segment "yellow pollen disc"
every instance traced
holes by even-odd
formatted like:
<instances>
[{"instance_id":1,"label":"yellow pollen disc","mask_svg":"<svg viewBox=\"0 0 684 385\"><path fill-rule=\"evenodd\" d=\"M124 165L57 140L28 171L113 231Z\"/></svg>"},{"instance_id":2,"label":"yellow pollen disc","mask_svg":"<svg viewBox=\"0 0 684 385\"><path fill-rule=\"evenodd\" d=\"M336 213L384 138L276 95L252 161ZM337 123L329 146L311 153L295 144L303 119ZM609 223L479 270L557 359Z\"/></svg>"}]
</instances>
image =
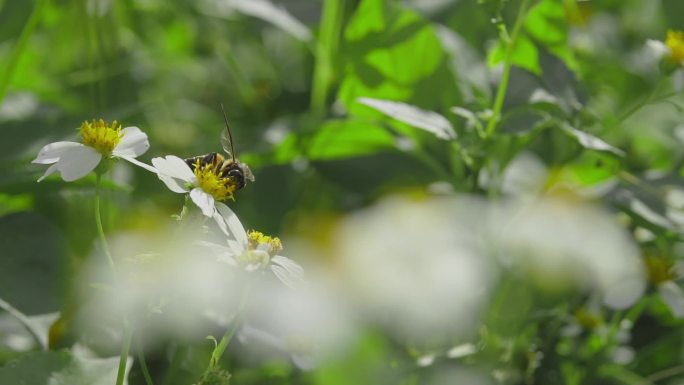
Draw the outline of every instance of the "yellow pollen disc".
<instances>
[{"instance_id":1,"label":"yellow pollen disc","mask_svg":"<svg viewBox=\"0 0 684 385\"><path fill-rule=\"evenodd\" d=\"M665 43L670 51L670 57L673 61L680 62L684 62L684 31L675 31L671 30L667 32L667 37Z\"/></svg>"},{"instance_id":2,"label":"yellow pollen disc","mask_svg":"<svg viewBox=\"0 0 684 385\"><path fill-rule=\"evenodd\" d=\"M207 193L213 196L216 200L221 201L229 199L233 199L233 194L237 187L231 178L221 177L218 173L220 170L210 164L202 166L201 165L199 160L197 160L194 166L194 173L196 177L198 187L202 188Z\"/></svg>"},{"instance_id":3,"label":"yellow pollen disc","mask_svg":"<svg viewBox=\"0 0 684 385\"><path fill-rule=\"evenodd\" d=\"M85 121L80 128L80 134L84 144L95 149L103 155L109 155L121 140L122 136L121 125L114 121L109 126L103 119L97 120L93 119L91 122Z\"/></svg>"},{"instance_id":4,"label":"yellow pollen disc","mask_svg":"<svg viewBox=\"0 0 684 385\"><path fill-rule=\"evenodd\" d=\"M283 250L282 243L278 237L272 237L264 234L258 231L251 230L247 233L248 239L248 247L251 251L255 249L261 244L268 244L269 247L268 252L271 257L275 256Z\"/></svg>"}]
</instances>

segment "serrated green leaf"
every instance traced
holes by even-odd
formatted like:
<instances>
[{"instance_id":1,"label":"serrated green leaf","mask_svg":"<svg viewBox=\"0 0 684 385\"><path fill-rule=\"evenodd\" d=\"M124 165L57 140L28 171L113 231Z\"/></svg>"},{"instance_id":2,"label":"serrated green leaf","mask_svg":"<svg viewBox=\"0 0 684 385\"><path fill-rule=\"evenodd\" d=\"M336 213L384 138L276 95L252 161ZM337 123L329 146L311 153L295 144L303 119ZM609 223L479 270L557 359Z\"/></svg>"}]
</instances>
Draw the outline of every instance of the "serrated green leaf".
<instances>
[{"instance_id":1,"label":"serrated green leaf","mask_svg":"<svg viewBox=\"0 0 684 385\"><path fill-rule=\"evenodd\" d=\"M451 105L458 104L460 98L458 88L453 75L450 71L439 39L432 25L420 15L391 1L366 0L361 3L352 17L345 31L345 51L348 61L338 94L339 99L351 114L359 116L378 116L378 113L355 101L360 97L369 97L405 101L425 108L432 105Z\"/></svg>"},{"instance_id":2,"label":"serrated green leaf","mask_svg":"<svg viewBox=\"0 0 684 385\"><path fill-rule=\"evenodd\" d=\"M577 63L573 53L569 48L568 43L568 37L569 29L566 17L566 12L562 2L555 0L543 0L530 9L526 17L524 27L527 34L536 42L542 45L551 53L563 60L568 67L574 71L577 67Z\"/></svg>"},{"instance_id":3,"label":"serrated green leaf","mask_svg":"<svg viewBox=\"0 0 684 385\"><path fill-rule=\"evenodd\" d=\"M536 75L542 75L542 70L539 64L539 56L538 49L530 39L523 35L521 35L516 39L511 56L511 64L529 71ZM490 51L488 58L488 65L492 67L502 62L505 57L506 45L501 41L499 41L492 51Z\"/></svg>"}]
</instances>

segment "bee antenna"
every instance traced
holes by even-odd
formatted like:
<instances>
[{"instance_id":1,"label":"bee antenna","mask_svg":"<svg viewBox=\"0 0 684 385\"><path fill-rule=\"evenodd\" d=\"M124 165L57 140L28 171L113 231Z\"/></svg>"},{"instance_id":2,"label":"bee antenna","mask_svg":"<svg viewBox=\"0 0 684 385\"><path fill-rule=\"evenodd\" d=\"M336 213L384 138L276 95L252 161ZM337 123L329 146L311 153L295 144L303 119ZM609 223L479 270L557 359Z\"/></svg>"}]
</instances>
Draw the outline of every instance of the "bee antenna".
<instances>
[{"instance_id":1,"label":"bee antenna","mask_svg":"<svg viewBox=\"0 0 684 385\"><path fill-rule=\"evenodd\" d=\"M223 103L220 103L221 108L223 115L226 128L229 138L231 150L231 154L233 162L234 162L236 157L233 142L231 130L229 126L228 121L227 115L224 108Z\"/></svg>"}]
</instances>

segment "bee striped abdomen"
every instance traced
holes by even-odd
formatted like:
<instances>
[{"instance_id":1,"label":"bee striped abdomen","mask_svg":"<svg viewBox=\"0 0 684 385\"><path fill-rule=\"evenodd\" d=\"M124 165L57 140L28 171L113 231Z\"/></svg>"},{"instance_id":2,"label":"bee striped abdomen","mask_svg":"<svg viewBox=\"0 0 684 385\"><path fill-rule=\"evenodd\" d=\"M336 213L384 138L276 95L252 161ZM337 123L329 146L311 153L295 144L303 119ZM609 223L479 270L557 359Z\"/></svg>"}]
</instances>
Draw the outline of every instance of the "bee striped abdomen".
<instances>
[{"instance_id":1,"label":"bee striped abdomen","mask_svg":"<svg viewBox=\"0 0 684 385\"><path fill-rule=\"evenodd\" d=\"M214 152L207 154L193 157L184 159L187 165L194 171L198 163L200 167L204 168L210 165L218 170L218 166L219 168L225 159L222 155Z\"/></svg>"}]
</instances>

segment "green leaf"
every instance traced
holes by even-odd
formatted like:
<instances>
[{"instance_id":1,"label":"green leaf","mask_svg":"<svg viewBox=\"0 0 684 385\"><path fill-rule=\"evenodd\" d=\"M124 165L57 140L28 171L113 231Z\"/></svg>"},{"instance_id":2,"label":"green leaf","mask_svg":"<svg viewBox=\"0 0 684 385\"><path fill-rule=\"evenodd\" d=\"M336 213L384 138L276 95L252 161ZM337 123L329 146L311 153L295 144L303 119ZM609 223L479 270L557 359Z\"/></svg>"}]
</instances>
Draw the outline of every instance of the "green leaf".
<instances>
[{"instance_id":1,"label":"green leaf","mask_svg":"<svg viewBox=\"0 0 684 385\"><path fill-rule=\"evenodd\" d=\"M0 369L0 384L53 385L113 385L116 381L119 358L115 357L102 359L98 358L85 358L77 357L68 351L51 351L47 352L36 352L27 354L9 363ZM133 361L129 359L127 373Z\"/></svg>"},{"instance_id":2,"label":"green leaf","mask_svg":"<svg viewBox=\"0 0 684 385\"><path fill-rule=\"evenodd\" d=\"M524 27L526 32L533 40L542 45L551 53L563 60L568 67L573 70L577 70L577 63L573 53L569 48L568 41L569 26L566 17L566 12L562 2L555 0L543 0L530 9L526 17Z\"/></svg>"},{"instance_id":3,"label":"green leaf","mask_svg":"<svg viewBox=\"0 0 684 385\"><path fill-rule=\"evenodd\" d=\"M539 56L538 49L530 39L523 35L521 35L516 39L511 56L511 64L529 71L536 75L542 75L542 70L539 64ZM505 58L506 46L504 42L500 40L494 48L489 54L488 59L488 65L492 67L502 62Z\"/></svg>"},{"instance_id":4,"label":"green leaf","mask_svg":"<svg viewBox=\"0 0 684 385\"><path fill-rule=\"evenodd\" d=\"M417 128L424 130L433 134L437 137L444 140L450 140L455 139L457 135L449 121L443 116L435 112L423 110L415 106L399 102L367 98L359 98L358 102L375 109L392 118Z\"/></svg>"},{"instance_id":5,"label":"green leaf","mask_svg":"<svg viewBox=\"0 0 684 385\"><path fill-rule=\"evenodd\" d=\"M345 53L347 60L345 73L337 96L351 114L359 116L378 116L378 113L356 102L359 97L368 97L403 101L425 108L437 105L459 105L460 94L455 80L447 65L446 58L435 30L429 22L416 13L390 1L366 0L361 3L349 22L345 31Z\"/></svg>"},{"instance_id":6,"label":"green leaf","mask_svg":"<svg viewBox=\"0 0 684 385\"><path fill-rule=\"evenodd\" d=\"M396 149L395 138L386 130L376 125L365 122L350 120L342 121L330 121L324 124L312 139L309 145L308 155L311 160L328 160L353 157L367 155L383 151L387 151Z\"/></svg>"}]
</instances>

